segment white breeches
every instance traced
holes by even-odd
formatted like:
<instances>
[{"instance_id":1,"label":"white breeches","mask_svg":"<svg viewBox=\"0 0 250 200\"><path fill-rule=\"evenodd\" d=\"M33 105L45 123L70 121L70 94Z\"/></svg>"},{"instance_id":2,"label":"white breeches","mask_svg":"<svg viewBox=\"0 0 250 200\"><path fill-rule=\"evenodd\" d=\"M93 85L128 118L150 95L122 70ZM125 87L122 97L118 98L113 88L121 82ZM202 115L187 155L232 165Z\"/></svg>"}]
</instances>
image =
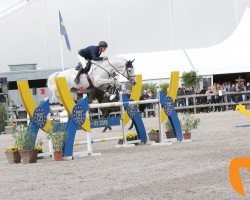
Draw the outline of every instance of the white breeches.
<instances>
[{"instance_id":1,"label":"white breeches","mask_svg":"<svg viewBox=\"0 0 250 200\"><path fill-rule=\"evenodd\" d=\"M78 56L79 60L83 66L83 68L85 68L87 63L87 59L86 61L85 58L79 55Z\"/></svg>"}]
</instances>

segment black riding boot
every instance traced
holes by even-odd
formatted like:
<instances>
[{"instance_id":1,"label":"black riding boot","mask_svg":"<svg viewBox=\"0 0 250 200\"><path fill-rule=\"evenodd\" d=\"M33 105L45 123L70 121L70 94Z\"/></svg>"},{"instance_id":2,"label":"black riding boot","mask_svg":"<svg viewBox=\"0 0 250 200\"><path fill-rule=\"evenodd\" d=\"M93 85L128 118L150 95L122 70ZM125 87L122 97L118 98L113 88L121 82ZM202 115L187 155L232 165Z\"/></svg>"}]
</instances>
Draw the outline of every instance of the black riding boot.
<instances>
[{"instance_id":1,"label":"black riding boot","mask_svg":"<svg viewBox=\"0 0 250 200\"><path fill-rule=\"evenodd\" d=\"M80 62L78 62L78 64L75 69L76 70L80 70L78 69L82 68L82 63Z\"/></svg>"},{"instance_id":2,"label":"black riding boot","mask_svg":"<svg viewBox=\"0 0 250 200\"><path fill-rule=\"evenodd\" d=\"M74 82L78 85L80 81L80 76L84 71L84 70L81 66L80 69L79 69L75 79Z\"/></svg>"},{"instance_id":3,"label":"black riding boot","mask_svg":"<svg viewBox=\"0 0 250 200\"><path fill-rule=\"evenodd\" d=\"M92 64L90 60L88 60L88 63L87 61L86 66L84 72L86 74L90 71L91 65Z\"/></svg>"}]
</instances>

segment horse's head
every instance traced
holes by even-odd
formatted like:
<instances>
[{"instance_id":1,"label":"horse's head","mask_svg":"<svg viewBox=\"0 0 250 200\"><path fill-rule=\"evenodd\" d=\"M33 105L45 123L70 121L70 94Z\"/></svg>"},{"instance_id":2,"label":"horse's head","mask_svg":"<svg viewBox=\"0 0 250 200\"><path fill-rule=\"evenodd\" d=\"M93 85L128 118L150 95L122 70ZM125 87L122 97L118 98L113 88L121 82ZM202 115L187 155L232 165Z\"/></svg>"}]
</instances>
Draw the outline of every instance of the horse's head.
<instances>
[{"instance_id":1,"label":"horse's head","mask_svg":"<svg viewBox=\"0 0 250 200\"><path fill-rule=\"evenodd\" d=\"M108 68L112 71L109 71L110 74L122 75L124 77L133 85L137 84L136 83L134 69L133 63L134 61L133 59L132 61L117 57L113 58L112 58L107 61L107 65L105 69L109 69Z\"/></svg>"},{"instance_id":2,"label":"horse's head","mask_svg":"<svg viewBox=\"0 0 250 200\"><path fill-rule=\"evenodd\" d=\"M132 85L135 85L136 83L135 75L134 71L134 67L133 64L134 60L130 61L131 60L127 61L125 67L126 65L126 73L125 77L129 80Z\"/></svg>"}]
</instances>

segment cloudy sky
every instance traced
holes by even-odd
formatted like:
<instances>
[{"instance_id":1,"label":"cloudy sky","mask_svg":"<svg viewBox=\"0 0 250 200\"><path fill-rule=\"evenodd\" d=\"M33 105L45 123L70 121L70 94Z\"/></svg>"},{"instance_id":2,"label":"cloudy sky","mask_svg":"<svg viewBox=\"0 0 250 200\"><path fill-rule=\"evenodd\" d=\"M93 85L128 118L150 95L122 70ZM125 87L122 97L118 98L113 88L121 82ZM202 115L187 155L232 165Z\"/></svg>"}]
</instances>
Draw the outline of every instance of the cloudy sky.
<instances>
[{"instance_id":1,"label":"cloudy sky","mask_svg":"<svg viewBox=\"0 0 250 200\"><path fill-rule=\"evenodd\" d=\"M0 12L4 10L17 3L21 1L24 1L22 0L1 0L0 3Z\"/></svg>"}]
</instances>

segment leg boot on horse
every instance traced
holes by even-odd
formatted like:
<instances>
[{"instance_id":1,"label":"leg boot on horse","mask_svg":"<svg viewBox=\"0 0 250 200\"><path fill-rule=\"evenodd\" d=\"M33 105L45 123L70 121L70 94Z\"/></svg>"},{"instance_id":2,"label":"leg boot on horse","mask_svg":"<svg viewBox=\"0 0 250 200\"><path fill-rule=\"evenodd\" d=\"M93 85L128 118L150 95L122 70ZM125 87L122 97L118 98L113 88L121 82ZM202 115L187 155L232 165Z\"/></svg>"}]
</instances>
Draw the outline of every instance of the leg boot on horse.
<instances>
[{"instance_id":1,"label":"leg boot on horse","mask_svg":"<svg viewBox=\"0 0 250 200\"><path fill-rule=\"evenodd\" d=\"M133 121L128 129L129 130L131 130L133 127L134 124Z\"/></svg>"},{"instance_id":2,"label":"leg boot on horse","mask_svg":"<svg viewBox=\"0 0 250 200\"><path fill-rule=\"evenodd\" d=\"M102 132L104 132L102 133L106 132L107 129L112 130L112 127L108 126L106 126L103 130Z\"/></svg>"}]
</instances>

